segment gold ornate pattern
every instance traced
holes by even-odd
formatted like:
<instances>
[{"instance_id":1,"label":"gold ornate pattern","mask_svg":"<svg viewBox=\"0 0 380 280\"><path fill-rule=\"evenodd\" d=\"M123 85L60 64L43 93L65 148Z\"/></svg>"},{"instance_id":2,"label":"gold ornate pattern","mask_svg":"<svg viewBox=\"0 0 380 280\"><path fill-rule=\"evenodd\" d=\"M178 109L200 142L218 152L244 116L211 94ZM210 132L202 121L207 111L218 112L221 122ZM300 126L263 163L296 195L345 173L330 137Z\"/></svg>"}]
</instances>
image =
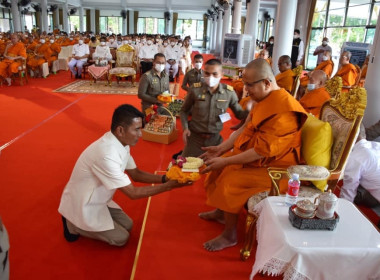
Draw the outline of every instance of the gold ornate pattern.
<instances>
[{"instance_id":1,"label":"gold ornate pattern","mask_svg":"<svg viewBox=\"0 0 380 280\"><path fill-rule=\"evenodd\" d=\"M339 94L336 99L332 99L330 102L331 106L335 108L346 118L352 120L358 116L363 116L367 103L367 97L365 88L357 87L352 89L347 93Z\"/></svg>"},{"instance_id":2,"label":"gold ornate pattern","mask_svg":"<svg viewBox=\"0 0 380 280\"><path fill-rule=\"evenodd\" d=\"M340 76L336 76L326 82L325 87L326 89L329 93L331 97L335 97L335 98L339 96L341 92L343 84L342 82L342 78Z\"/></svg>"},{"instance_id":3,"label":"gold ornate pattern","mask_svg":"<svg viewBox=\"0 0 380 280\"><path fill-rule=\"evenodd\" d=\"M303 71L303 67L304 66L301 65L297 66L298 67L292 69L293 73L297 76L301 76L301 75Z\"/></svg>"}]
</instances>

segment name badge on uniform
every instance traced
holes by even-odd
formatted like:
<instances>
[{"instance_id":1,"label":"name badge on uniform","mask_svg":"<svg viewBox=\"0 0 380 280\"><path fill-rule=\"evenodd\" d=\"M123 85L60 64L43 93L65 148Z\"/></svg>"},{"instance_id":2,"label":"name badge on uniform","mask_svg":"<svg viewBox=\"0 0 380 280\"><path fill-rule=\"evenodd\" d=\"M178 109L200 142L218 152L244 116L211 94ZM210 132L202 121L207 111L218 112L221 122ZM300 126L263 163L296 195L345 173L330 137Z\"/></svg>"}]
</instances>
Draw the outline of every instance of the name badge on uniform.
<instances>
[{"instance_id":1,"label":"name badge on uniform","mask_svg":"<svg viewBox=\"0 0 380 280\"><path fill-rule=\"evenodd\" d=\"M205 94L200 94L199 96L198 94L198 99L196 100L201 101L205 101L206 97Z\"/></svg>"},{"instance_id":2,"label":"name badge on uniform","mask_svg":"<svg viewBox=\"0 0 380 280\"><path fill-rule=\"evenodd\" d=\"M219 117L222 123L224 123L232 119L231 118L231 117L229 113L223 113L225 114L220 114Z\"/></svg>"}]
</instances>

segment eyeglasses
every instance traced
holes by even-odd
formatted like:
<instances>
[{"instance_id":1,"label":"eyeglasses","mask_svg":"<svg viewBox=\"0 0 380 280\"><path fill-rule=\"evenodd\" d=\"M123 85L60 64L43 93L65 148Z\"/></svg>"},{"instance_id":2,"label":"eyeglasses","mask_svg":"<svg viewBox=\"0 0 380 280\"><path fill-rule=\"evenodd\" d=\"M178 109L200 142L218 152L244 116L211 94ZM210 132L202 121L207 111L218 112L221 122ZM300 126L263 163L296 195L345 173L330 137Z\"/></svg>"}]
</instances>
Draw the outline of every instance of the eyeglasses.
<instances>
[{"instance_id":1,"label":"eyeglasses","mask_svg":"<svg viewBox=\"0 0 380 280\"><path fill-rule=\"evenodd\" d=\"M257 81L250 83L245 83L243 84L247 87L251 87L255 85L253 84L256 84L265 80L269 80L266 78L265 79L261 79Z\"/></svg>"}]
</instances>

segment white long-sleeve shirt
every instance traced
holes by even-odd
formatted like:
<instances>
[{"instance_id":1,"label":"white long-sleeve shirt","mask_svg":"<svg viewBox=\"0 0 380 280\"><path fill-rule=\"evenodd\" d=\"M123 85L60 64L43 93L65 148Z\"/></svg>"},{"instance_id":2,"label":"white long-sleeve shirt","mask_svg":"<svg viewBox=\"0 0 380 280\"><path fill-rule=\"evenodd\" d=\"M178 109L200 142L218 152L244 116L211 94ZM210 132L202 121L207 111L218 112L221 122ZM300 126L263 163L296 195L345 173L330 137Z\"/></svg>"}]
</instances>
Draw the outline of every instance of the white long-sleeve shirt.
<instances>
[{"instance_id":1,"label":"white long-sleeve shirt","mask_svg":"<svg viewBox=\"0 0 380 280\"><path fill-rule=\"evenodd\" d=\"M343 186L341 190L340 197L348 200L352 202L357 194L357 190L360 185L379 201L380 201L380 143L362 139L354 145L354 147L348 159L344 173Z\"/></svg>"}]
</instances>

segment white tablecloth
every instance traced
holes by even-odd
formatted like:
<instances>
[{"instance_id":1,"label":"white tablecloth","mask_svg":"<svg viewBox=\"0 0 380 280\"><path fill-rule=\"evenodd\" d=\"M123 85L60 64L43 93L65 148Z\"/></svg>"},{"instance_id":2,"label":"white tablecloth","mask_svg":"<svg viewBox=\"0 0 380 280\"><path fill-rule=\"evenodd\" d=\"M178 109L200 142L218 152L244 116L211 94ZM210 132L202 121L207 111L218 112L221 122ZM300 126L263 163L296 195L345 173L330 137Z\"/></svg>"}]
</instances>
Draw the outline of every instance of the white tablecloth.
<instances>
[{"instance_id":1,"label":"white tablecloth","mask_svg":"<svg viewBox=\"0 0 380 280\"><path fill-rule=\"evenodd\" d=\"M305 279L320 280L340 279L344 280L375 279L380 279L380 234L375 228L359 211L351 202L343 199L338 200L336 211L341 218L334 231L322 230L300 230L292 226L288 218L288 208L284 203L284 197L269 197L258 204L255 209L260 216L257 222L257 236L258 244L255 261L250 278L251 279L260 271L272 275L284 274L284 279Z\"/></svg>"}]
</instances>

